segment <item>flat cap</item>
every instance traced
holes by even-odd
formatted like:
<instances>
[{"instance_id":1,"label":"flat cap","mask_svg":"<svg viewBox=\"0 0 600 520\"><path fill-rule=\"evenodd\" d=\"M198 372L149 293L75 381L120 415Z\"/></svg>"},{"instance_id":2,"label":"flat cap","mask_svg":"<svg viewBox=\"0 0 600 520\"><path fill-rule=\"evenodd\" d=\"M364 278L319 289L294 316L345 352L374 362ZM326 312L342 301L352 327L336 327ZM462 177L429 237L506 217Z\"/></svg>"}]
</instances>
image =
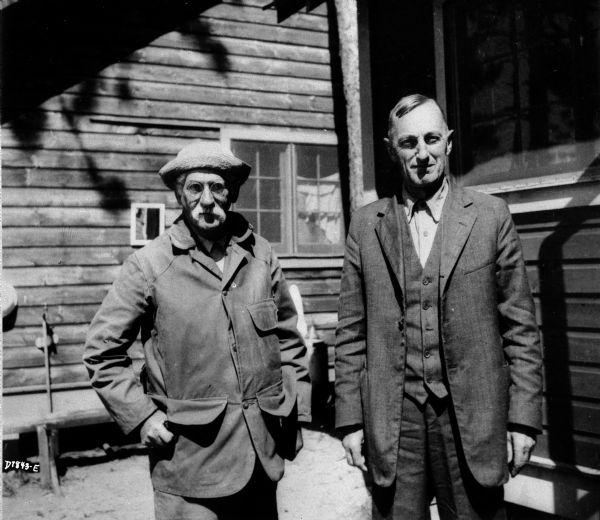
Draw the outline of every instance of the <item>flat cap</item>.
<instances>
[{"instance_id":1,"label":"flat cap","mask_svg":"<svg viewBox=\"0 0 600 520\"><path fill-rule=\"evenodd\" d=\"M160 169L159 173L164 183L173 190L177 178L180 174L198 170L207 170L221 175L228 180L239 185L243 184L248 178L251 168L248 164L234 156L231 152L218 143L210 142L195 142L186 146L177 154L176 158L170 161Z\"/></svg>"}]
</instances>

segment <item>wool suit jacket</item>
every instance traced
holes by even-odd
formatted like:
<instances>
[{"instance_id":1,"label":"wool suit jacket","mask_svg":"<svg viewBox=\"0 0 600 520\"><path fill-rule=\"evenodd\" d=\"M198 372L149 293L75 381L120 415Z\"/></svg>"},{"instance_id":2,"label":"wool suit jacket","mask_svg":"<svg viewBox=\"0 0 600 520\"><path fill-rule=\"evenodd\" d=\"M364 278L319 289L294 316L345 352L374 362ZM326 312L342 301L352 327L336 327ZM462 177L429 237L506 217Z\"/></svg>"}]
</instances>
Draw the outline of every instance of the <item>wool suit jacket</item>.
<instances>
[{"instance_id":1,"label":"wool suit jacket","mask_svg":"<svg viewBox=\"0 0 600 520\"><path fill-rule=\"evenodd\" d=\"M440 345L446 379L467 464L477 481L484 486L499 486L508 480L506 436L508 422L541 430L542 361L538 329L520 243L508 208L501 199L451 186L438 230L442 241L439 288ZM413 238L403 235L399 223L402 209L395 198L386 198L359 209L353 216L347 240L342 280L335 354L336 427L363 425L368 464L377 485L390 486L395 478L402 409L406 355L403 252Z\"/></svg>"}]
</instances>

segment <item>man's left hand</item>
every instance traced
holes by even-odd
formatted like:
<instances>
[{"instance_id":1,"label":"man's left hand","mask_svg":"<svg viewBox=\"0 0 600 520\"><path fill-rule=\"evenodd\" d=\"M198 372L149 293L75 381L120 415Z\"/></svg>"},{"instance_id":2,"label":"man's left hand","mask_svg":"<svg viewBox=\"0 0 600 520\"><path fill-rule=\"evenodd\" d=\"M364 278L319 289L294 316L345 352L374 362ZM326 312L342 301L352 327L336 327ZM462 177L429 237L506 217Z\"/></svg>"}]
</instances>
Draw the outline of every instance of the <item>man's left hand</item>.
<instances>
[{"instance_id":1,"label":"man's left hand","mask_svg":"<svg viewBox=\"0 0 600 520\"><path fill-rule=\"evenodd\" d=\"M512 477L515 477L529 460L533 449L536 443L535 437L532 437L523 433L512 431L507 431L507 445L509 470Z\"/></svg>"}]
</instances>

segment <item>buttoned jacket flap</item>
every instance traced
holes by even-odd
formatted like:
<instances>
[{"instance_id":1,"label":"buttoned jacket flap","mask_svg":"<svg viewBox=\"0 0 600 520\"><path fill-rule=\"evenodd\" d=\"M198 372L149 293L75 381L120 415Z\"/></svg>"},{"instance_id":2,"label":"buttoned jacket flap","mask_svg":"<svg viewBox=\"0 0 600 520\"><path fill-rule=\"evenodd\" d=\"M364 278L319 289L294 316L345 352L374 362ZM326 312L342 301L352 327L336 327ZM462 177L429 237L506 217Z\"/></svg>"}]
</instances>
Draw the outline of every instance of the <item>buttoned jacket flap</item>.
<instances>
[{"instance_id":1,"label":"buttoned jacket flap","mask_svg":"<svg viewBox=\"0 0 600 520\"><path fill-rule=\"evenodd\" d=\"M277 308L273 300L269 299L248 306L248 311L256 328L259 330L264 332L272 330L277 327Z\"/></svg>"},{"instance_id":2,"label":"buttoned jacket flap","mask_svg":"<svg viewBox=\"0 0 600 520\"><path fill-rule=\"evenodd\" d=\"M151 397L161 408L165 409L168 421L176 424L190 426L211 424L225 410L228 401L226 396L179 400L157 395L151 395Z\"/></svg>"}]
</instances>

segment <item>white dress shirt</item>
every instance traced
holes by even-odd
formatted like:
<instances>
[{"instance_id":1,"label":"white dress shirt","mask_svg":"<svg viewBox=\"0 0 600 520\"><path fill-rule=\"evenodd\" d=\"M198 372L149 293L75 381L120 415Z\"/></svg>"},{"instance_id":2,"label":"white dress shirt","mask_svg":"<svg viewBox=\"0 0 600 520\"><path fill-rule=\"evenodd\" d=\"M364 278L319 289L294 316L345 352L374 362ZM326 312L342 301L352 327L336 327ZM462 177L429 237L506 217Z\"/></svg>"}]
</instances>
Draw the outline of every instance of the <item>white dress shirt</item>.
<instances>
[{"instance_id":1,"label":"white dress shirt","mask_svg":"<svg viewBox=\"0 0 600 520\"><path fill-rule=\"evenodd\" d=\"M420 200L416 199L407 191L403 184L402 191L403 203L412 237L421 265L424 267L431 250L442 212L443 207L448 191L448 181L445 177L442 185L432 197L426 200Z\"/></svg>"}]
</instances>

